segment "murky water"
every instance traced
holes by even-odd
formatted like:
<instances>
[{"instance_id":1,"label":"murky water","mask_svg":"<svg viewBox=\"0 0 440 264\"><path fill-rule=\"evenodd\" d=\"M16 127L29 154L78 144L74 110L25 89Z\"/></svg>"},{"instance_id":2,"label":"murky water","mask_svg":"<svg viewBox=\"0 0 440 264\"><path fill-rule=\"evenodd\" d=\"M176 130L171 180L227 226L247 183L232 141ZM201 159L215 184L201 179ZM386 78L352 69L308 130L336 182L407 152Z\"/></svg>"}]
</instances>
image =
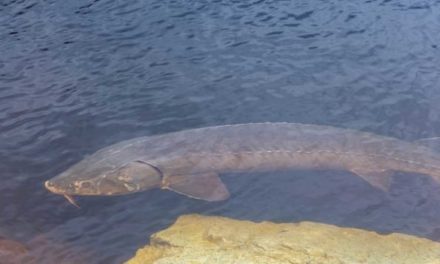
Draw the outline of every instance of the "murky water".
<instances>
[{"instance_id":1,"label":"murky water","mask_svg":"<svg viewBox=\"0 0 440 264\"><path fill-rule=\"evenodd\" d=\"M337 1L113 1L17 1L7 0L0 4L0 236L27 242L37 263L120 263L132 256L137 248L147 243L149 235L168 226L181 214L194 213L225 216L242 219L293 222L307 220L385 232L401 232L440 241L440 187L426 177L398 173L389 194L385 194L347 172L296 171L287 173L243 174L222 175L233 196L227 202L207 203L160 190L116 197L79 197L80 210L68 204L62 197L48 193L42 183L99 148L124 139L210 125L267 121L283 121L330 125L367 131L408 140L440 135L440 1L367 1L354 3Z\"/></svg>"}]
</instances>

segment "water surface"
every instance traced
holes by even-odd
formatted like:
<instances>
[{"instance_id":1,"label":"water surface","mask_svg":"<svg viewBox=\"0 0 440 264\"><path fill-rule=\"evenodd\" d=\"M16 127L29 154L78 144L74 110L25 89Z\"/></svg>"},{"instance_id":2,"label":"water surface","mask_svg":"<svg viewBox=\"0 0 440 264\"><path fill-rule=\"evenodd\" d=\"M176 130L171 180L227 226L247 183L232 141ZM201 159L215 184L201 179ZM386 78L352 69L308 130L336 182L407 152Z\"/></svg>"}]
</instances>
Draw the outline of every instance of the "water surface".
<instances>
[{"instance_id":1,"label":"water surface","mask_svg":"<svg viewBox=\"0 0 440 264\"><path fill-rule=\"evenodd\" d=\"M384 232L400 232L440 241L440 187L426 177L398 173L389 194L384 194L348 172L298 171L283 173L222 175L233 196L227 202L214 203L193 200L174 193L159 190L118 197L88 197L79 199L81 211L70 205L61 197L48 193L42 183L98 149L124 139L210 125L271 121L301 122L357 129L410 141L420 138L440 136L440 1L420 1L372 0L353 3L346 1L167 1L116 1L112 0L76 1L5 1L0 5L0 235L28 243L35 259L41 263L120 263L132 256L137 248L147 243L149 235L168 226L181 214L198 213L259 221L294 222L307 220Z\"/></svg>"}]
</instances>

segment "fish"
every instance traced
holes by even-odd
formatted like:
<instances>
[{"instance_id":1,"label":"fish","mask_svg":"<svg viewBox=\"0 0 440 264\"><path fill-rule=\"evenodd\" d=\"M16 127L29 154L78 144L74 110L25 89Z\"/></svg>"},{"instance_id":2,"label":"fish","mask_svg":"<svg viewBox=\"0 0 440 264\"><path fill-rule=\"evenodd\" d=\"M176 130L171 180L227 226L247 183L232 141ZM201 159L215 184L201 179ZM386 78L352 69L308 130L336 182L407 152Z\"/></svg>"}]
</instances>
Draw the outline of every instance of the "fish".
<instances>
[{"instance_id":1,"label":"fish","mask_svg":"<svg viewBox=\"0 0 440 264\"><path fill-rule=\"evenodd\" d=\"M290 123L249 123L204 127L130 139L106 147L85 158L50 180L45 181L44 185L50 192L64 196L74 204L73 196L102 195L123 195L157 188L170 190L193 198L208 201L224 201L231 195L219 175L232 172L263 172L283 170L347 170L360 177L374 187L385 191L389 189L395 172L423 174L431 177L440 184L440 153L437 148L438 138L431 140L427 139L411 142L367 132L321 125Z\"/></svg>"}]
</instances>

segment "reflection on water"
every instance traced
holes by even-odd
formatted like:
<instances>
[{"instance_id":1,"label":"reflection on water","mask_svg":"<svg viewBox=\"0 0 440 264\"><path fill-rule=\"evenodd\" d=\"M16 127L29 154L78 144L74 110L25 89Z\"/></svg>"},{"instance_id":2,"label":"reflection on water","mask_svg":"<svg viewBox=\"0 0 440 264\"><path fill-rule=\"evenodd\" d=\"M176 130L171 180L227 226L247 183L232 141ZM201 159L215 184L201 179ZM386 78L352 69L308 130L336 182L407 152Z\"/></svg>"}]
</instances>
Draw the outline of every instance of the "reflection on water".
<instances>
[{"instance_id":1,"label":"reflection on water","mask_svg":"<svg viewBox=\"0 0 440 264\"><path fill-rule=\"evenodd\" d=\"M136 248L146 243L150 234L169 225L182 213L197 213L226 216L243 219L291 222L308 220L385 232L402 232L440 241L439 187L427 178L399 175L402 180L392 185L389 195L377 190L346 172L310 171L240 175L228 174L222 177L233 196L227 201L214 204L185 198L170 192L153 191L124 196L79 198L81 210L72 207L61 197L47 193L42 183L99 148L124 139L216 124L279 121L323 124L373 132L410 141L420 138L440 135L439 112L439 37L438 3L402 1L369 1L353 4L342 4L337 1L217 1L210 3L198 1L80 1L70 3L9 0L0 4L0 180L0 236L28 243L36 260L70 263L119 263L132 255Z\"/></svg>"}]
</instances>

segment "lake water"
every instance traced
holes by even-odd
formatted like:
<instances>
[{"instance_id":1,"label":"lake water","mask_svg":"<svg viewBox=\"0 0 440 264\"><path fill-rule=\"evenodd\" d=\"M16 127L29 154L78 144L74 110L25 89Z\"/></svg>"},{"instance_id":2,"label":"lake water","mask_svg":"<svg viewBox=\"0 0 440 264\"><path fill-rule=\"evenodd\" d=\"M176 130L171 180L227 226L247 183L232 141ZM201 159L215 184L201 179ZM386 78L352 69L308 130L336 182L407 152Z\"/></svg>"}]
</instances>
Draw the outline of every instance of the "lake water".
<instances>
[{"instance_id":1,"label":"lake water","mask_svg":"<svg viewBox=\"0 0 440 264\"><path fill-rule=\"evenodd\" d=\"M42 187L44 182L98 149L123 139L220 124L281 121L328 125L372 132L409 141L426 137L440 136L440 1L317 1L245 1L175 1L169 0L147 1L82 0L74 1L23 1L3 0L0 7L0 235L27 243L37 263L120 263L132 256L139 247L146 244L151 234L172 224L179 215L190 213L224 216L257 221L296 222L305 220L373 230L381 233L400 232L440 241L440 187L427 177L397 173L389 194L376 189L349 172L321 171L295 171L287 173L230 174L222 176L233 197L224 202L212 203L195 200L170 192L158 190L117 197L78 197L81 209L74 208L63 197L49 193Z\"/></svg>"}]
</instances>

